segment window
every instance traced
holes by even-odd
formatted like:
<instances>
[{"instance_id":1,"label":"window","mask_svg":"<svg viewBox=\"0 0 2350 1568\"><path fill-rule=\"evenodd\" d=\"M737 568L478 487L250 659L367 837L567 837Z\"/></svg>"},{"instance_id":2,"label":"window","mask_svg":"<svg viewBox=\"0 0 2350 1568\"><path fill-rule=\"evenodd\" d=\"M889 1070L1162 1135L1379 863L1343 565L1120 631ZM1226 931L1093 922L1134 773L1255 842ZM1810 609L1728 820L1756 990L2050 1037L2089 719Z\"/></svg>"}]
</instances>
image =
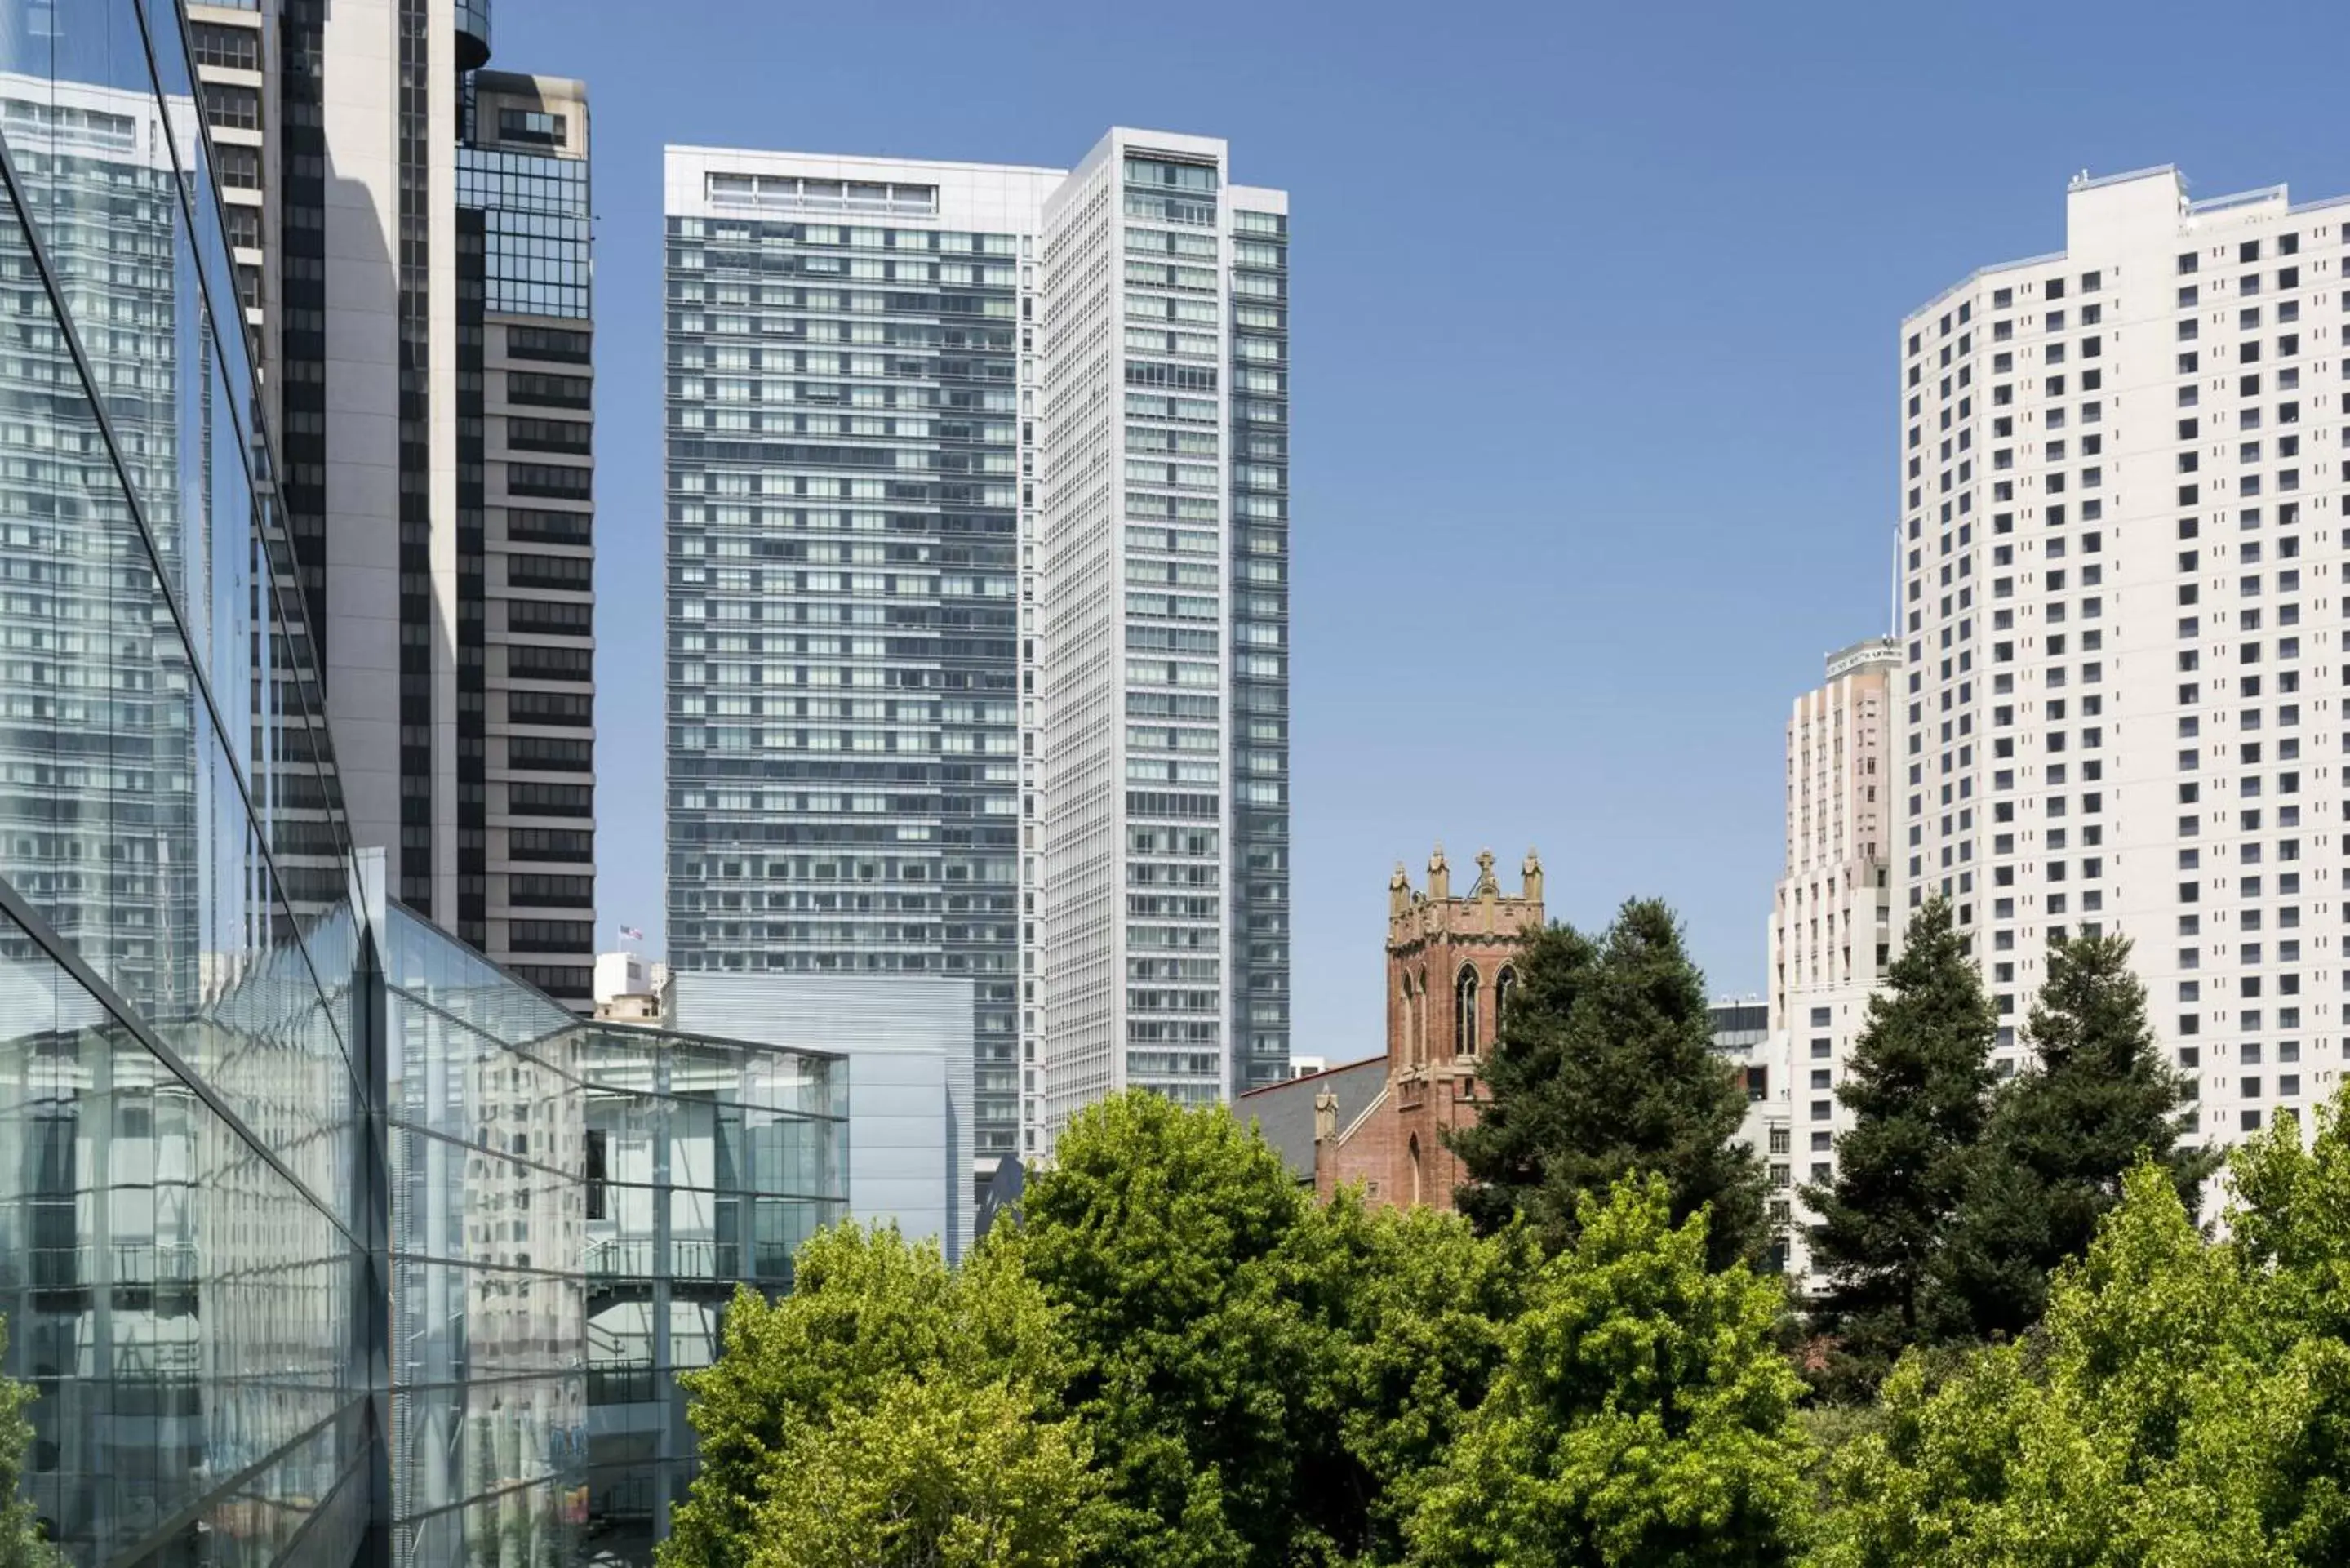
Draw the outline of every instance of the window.
<instances>
[{"instance_id":1,"label":"window","mask_svg":"<svg viewBox=\"0 0 2350 1568\"><path fill-rule=\"evenodd\" d=\"M588 332L548 327L511 327L507 328L507 351L514 358L588 364L591 359L591 338Z\"/></svg>"},{"instance_id":2,"label":"window","mask_svg":"<svg viewBox=\"0 0 2350 1568\"><path fill-rule=\"evenodd\" d=\"M516 860L550 861L588 861L593 856L593 833L584 829L516 827L509 830L508 847L510 858Z\"/></svg>"},{"instance_id":3,"label":"window","mask_svg":"<svg viewBox=\"0 0 2350 1568\"><path fill-rule=\"evenodd\" d=\"M508 628L513 631L567 636L589 636L593 628L593 606L583 603L509 599L507 607Z\"/></svg>"},{"instance_id":4,"label":"window","mask_svg":"<svg viewBox=\"0 0 2350 1568\"><path fill-rule=\"evenodd\" d=\"M1478 1050L1478 978L1473 969L1464 965L1456 979L1456 1054L1474 1057Z\"/></svg>"},{"instance_id":5,"label":"window","mask_svg":"<svg viewBox=\"0 0 2350 1568\"><path fill-rule=\"evenodd\" d=\"M585 682L592 680L593 650L575 648L517 644L507 649L510 673L518 678Z\"/></svg>"},{"instance_id":6,"label":"window","mask_svg":"<svg viewBox=\"0 0 2350 1568\"><path fill-rule=\"evenodd\" d=\"M1784 1127L1773 1127L1769 1129L1768 1136L1769 1152L1773 1155L1783 1155L1791 1152L1791 1130Z\"/></svg>"},{"instance_id":7,"label":"window","mask_svg":"<svg viewBox=\"0 0 2350 1568\"><path fill-rule=\"evenodd\" d=\"M1504 966L1497 975L1495 984L1495 1006L1496 1039L1502 1038L1507 1023L1508 1012L1514 996L1517 981L1513 968Z\"/></svg>"},{"instance_id":8,"label":"window","mask_svg":"<svg viewBox=\"0 0 2350 1568\"><path fill-rule=\"evenodd\" d=\"M584 421L516 417L506 420L507 446L512 450L584 454L591 450L592 426Z\"/></svg>"},{"instance_id":9,"label":"window","mask_svg":"<svg viewBox=\"0 0 2350 1568\"><path fill-rule=\"evenodd\" d=\"M591 1129L584 1133L585 1157L586 1208L585 1216L589 1221L606 1219L607 1131Z\"/></svg>"},{"instance_id":10,"label":"window","mask_svg":"<svg viewBox=\"0 0 2350 1568\"><path fill-rule=\"evenodd\" d=\"M565 116L545 111L505 107L499 110L498 133L501 140L549 147L559 147L566 141L567 119Z\"/></svg>"},{"instance_id":11,"label":"window","mask_svg":"<svg viewBox=\"0 0 2350 1568\"><path fill-rule=\"evenodd\" d=\"M517 770L586 773L593 769L593 742L584 739L517 734L507 739L508 763Z\"/></svg>"},{"instance_id":12,"label":"window","mask_svg":"<svg viewBox=\"0 0 2350 1568\"><path fill-rule=\"evenodd\" d=\"M227 238L232 247L256 250L264 247L262 214L260 207L243 204L224 203L222 209Z\"/></svg>"},{"instance_id":13,"label":"window","mask_svg":"<svg viewBox=\"0 0 2350 1568\"><path fill-rule=\"evenodd\" d=\"M588 920L546 919L516 919L509 922L509 947L515 951L588 951L593 943L593 922Z\"/></svg>"},{"instance_id":14,"label":"window","mask_svg":"<svg viewBox=\"0 0 2350 1568\"><path fill-rule=\"evenodd\" d=\"M593 471L588 468L517 462L506 466L507 490L511 494L586 500L592 495Z\"/></svg>"},{"instance_id":15,"label":"window","mask_svg":"<svg viewBox=\"0 0 2350 1568\"><path fill-rule=\"evenodd\" d=\"M197 65L256 72L261 69L260 48L261 32L255 28L193 21L189 29Z\"/></svg>"},{"instance_id":16,"label":"window","mask_svg":"<svg viewBox=\"0 0 2350 1568\"><path fill-rule=\"evenodd\" d=\"M506 514L508 540L518 542L560 544L586 545L591 542L592 520L591 514L526 508L508 508Z\"/></svg>"},{"instance_id":17,"label":"window","mask_svg":"<svg viewBox=\"0 0 2350 1568\"><path fill-rule=\"evenodd\" d=\"M513 371L507 375L507 394L510 401L520 404L581 409L590 408L592 400L592 381L586 377L545 373Z\"/></svg>"},{"instance_id":18,"label":"window","mask_svg":"<svg viewBox=\"0 0 2350 1568\"><path fill-rule=\"evenodd\" d=\"M262 155L259 148L231 143L218 143L213 148L215 168L222 186L234 189L258 190L263 189Z\"/></svg>"},{"instance_id":19,"label":"window","mask_svg":"<svg viewBox=\"0 0 2350 1568\"><path fill-rule=\"evenodd\" d=\"M209 81L201 84L206 119L213 129L260 130L262 125L259 92L257 88Z\"/></svg>"},{"instance_id":20,"label":"window","mask_svg":"<svg viewBox=\"0 0 2350 1568\"><path fill-rule=\"evenodd\" d=\"M589 909L593 907L593 877L541 873L518 873L508 876L509 901L519 906Z\"/></svg>"},{"instance_id":21,"label":"window","mask_svg":"<svg viewBox=\"0 0 2350 1568\"><path fill-rule=\"evenodd\" d=\"M592 785L518 782L508 784L509 810L515 814L582 817L593 815ZM576 945L585 949L592 939L584 934Z\"/></svg>"}]
</instances>

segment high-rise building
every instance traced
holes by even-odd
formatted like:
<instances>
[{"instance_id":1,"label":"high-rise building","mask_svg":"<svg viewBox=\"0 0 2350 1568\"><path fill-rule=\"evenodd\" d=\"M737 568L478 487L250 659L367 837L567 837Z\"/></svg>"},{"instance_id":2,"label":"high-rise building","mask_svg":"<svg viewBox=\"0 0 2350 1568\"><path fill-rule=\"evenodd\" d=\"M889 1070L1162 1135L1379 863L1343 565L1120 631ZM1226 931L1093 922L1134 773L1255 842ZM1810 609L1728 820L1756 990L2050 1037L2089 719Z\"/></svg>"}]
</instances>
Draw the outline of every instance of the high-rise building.
<instances>
[{"instance_id":1,"label":"high-rise building","mask_svg":"<svg viewBox=\"0 0 2350 1568\"><path fill-rule=\"evenodd\" d=\"M1222 140L1117 129L1098 144L1048 199L1042 241L1040 488L1035 539L1042 650L1036 746L1041 757L1039 965L1045 982L1048 1135L1084 1104L1134 1085L1190 1103L1212 1102L1285 1075L1288 1044L1286 193L1232 184Z\"/></svg>"},{"instance_id":2,"label":"high-rise building","mask_svg":"<svg viewBox=\"0 0 2350 1568\"><path fill-rule=\"evenodd\" d=\"M1767 1036L1776 1059L1760 1063L1779 1126L1770 1131L1773 1174L1774 1217L1789 1227L1789 1261L1799 1274L1807 1262L1801 1227L1817 1220L1794 1194L1803 1184L1833 1179L1835 1141L1849 1119L1835 1096L1854 1041L1866 1022L1866 1002L1897 946L1890 855L1896 805L1893 707L1902 656L1898 639L1878 637L1828 656L1824 684L1796 699L1786 728L1785 858L1772 913Z\"/></svg>"},{"instance_id":3,"label":"high-rise building","mask_svg":"<svg viewBox=\"0 0 2350 1568\"><path fill-rule=\"evenodd\" d=\"M298 581L309 605L356 841L390 851L395 897L573 1006L589 1006L593 953L592 413L587 104L580 83L489 71L489 10L477 0L282 0L274 16L219 5L192 6L192 32L244 297L285 449L279 489ZM288 879L309 898L336 896L333 855L296 855Z\"/></svg>"},{"instance_id":4,"label":"high-rise building","mask_svg":"<svg viewBox=\"0 0 2350 1568\"><path fill-rule=\"evenodd\" d=\"M2014 1072L2047 941L2062 933L2102 929L2129 936L2164 1052L2199 1085L2200 1137L2223 1143L2329 1093L2342 1066L2326 826L2350 805L2332 763L2350 732L2324 693L2338 682L2326 585L2350 562L2350 540L2334 522L2350 493L2328 304L2350 245L2350 201L2293 204L2281 186L2196 202L2168 167L2071 182L2062 251L1981 269L1905 317L1898 344L1901 444L1899 750L1894 759L1902 838L1892 849L1908 907L1944 893L1983 967L1998 1013L1997 1070Z\"/></svg>"},{"instance_id":5,"label":"high-rise building","mask_svg":"<svg viewBox=\"0 0 2350 1568\"><path fill-rule=\"evenodd\" d=\"M1076 171L676 148L668 152L669 957L678 970L970 976L974 996L973 1180L985 1180L1005 1154L1039 1155L1070 1109L1130 1081L1207 1101L1283 1075L1287 1056L1286 217L1282 193L1231 186L1221 140L1114 130Z\"/></svg>"},{"instance_id":6,"label":"high-rise building","mask_svg":"<svg viewBox=\"0 0 2350 1568\"><path fill-rule=\"evenodd\" d=\"M593 402L588 111L584 87L576 81L481 70L471 76L468 130L457 159L457 757L458 930L470 941L562 1001L584 1008L591 998L594 941Z\"/></svg>"}]
</instances>

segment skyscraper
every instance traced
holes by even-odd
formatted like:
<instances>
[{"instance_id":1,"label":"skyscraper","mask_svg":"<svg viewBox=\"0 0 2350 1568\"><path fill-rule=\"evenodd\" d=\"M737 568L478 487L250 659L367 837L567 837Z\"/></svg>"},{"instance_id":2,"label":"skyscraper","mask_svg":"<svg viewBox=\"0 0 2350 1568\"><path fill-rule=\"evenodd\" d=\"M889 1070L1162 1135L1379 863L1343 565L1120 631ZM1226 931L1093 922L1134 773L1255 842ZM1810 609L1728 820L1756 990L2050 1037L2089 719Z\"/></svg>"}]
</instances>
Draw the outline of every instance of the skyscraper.
<instances>
[{"instance_id":1,"label":"skyscraper","mask_svg":"<svg viewBox=\"0 0 2350 1568\"><path fill-rule=\"evenodd\" d=\"M592 488L587 103L579 83L491 72L487 5L406 0L284 0L274 21L275 55L236 13L206 6L191 29L245 303L285 448L279 488L296 573L317 635L356 842L390 850L395 896L575 1006L588 1006L593 948ZM286 870L306 898L338 897L334 856L298 854ZM265 184L279 215L275 234L263 232Z\"/></svg>"},{"instance_id":2,"label":"skyscraper","mask_svg":"<svg viewBox=\"0 0 2350 1568\"><path fill-rule=\"evenodd\" d=\"M2350 201L2293 204L2282 186L2195 202L2168 167L2072 182L2062 252L1982 268L1904 318L1899 342L1901 635L1898 872L1909 908L1940 891L1974 942L1999 1012L1997 1070L2014 1072L2046 942L2063 932L2116 929L2131 938L2162 1047L2200 1085L2199 1136L2224 1143L2330 1091L2341 1065L2325 826L2350 805L2331 764L2348 733L2324 691L2339 682L2325 588L2350 555L2335 517L2349 489L2324 307L2350 242Z\"/></svg>"},{"instance_id":3,"label":"skyscraper","mask_svg":"<svg viewBox=\"0 0 2350 1568\"><path fill-rule=\"evenodd\" d=\"M1849 1119L1835 1097L1874 991L1900 938L1895 928L1890 839L1895 817L1893 703L1902 659L1898 639L1877 637L1828 656L1824 684L1796 699L1785 732L1785 857L1772 913L1763 1106L1769 1106L1765 1145L1774 1181L1791 1190L1773 1190L1774 1218L1788 1226L1789 1261L1800 1275L1808 1259L1801 1227L1816 1221L1791 1189L1833 1179L1835 1139Z\"/></svg>"},{"instance_id":4,"label":"skyscraper","mask_svg":"<svg viewBox=\"0 0 2350 1568\"><path fill-rule=\"evenodd\" d=\"M975 983L976 1161L1041 1152L1070 1109L1130 1080L1200 1100L1279 1077L1287 1058L1286 199L1229 185L1221 140L1114 130L1076 171L671 148L668 159L670 960L680 969L969 974Z\"/></svg>"},{"instance_id":5,"label":"skyscraper","mask_svg":"<svg viewBox=\"0 0 2350 1568\"><path fill-rule=\"evenodd\" d=\"M456 544L458 926L465 938L560 1000L583 1007L591 993L594 936L593 404L588 106L581 83L481 69L470 78L469 128L456 163L458 480Z\"/></svg>"}]
</instances>

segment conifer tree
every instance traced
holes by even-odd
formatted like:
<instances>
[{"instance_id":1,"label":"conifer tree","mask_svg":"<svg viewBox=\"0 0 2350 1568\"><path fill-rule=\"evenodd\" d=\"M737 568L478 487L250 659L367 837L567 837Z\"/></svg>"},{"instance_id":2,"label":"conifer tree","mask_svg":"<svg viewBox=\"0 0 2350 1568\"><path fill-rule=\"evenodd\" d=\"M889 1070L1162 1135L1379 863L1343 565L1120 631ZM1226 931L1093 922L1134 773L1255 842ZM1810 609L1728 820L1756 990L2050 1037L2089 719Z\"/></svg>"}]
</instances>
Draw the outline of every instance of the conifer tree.
<instances>
[{"instance_id":1,"label":"conifer tree","mask_svg":"<svg viewBox=\"0 0 2350 1568\"><path fill-rule=\"evenodd\" d=\"M1627 901L1598 943L1561 926L1537 935L1517 964L1520 979L1496 1048L1480 1072L1492 1097L1475 1127L1453 1134L1451 1143L1472 1178L1459 1204L1488 1231L1522 1214L1553 1251L1568 1245L1578 1231L1582 1197L1605 1198L1627 1174L1648 1171L1666 1179L1674 1224L1709 1210L1708 1257L1715 1269L1758 1257L1767 1242L1762 1164L1737 1137L1746 1107L1742 1091L1712 1049L1703 979L1688 955L1677 920L1660 900Z\"/></svg>"},{"instance_id":2,"label":"conifer tree","mask_svg":"<svg viewBox=\"0 0 2350 1568\"><path fill-rule=\"evenodd\" d=\"M1804 1189L1804 1199L1822 1217L1810 1234L1814 1266L1827 1275L1831 1285L1818 1325L1838 1342L1842 1368L1872 1387L1903 1347L1919 1341L1935 1253L1947 1238L1963 1192L1970 1157L1983 1133L1991 1076L1989 1057L1997 1029L1991 1008L1949 903L1929 899L1911 920L1901 952L1868 1004L1867 1018L1836 1096L1855 1119L1838 1143L1837 1171L1832 1184Z\"/></svg>"},{"instance_id":3,"label":"conifer tree","mask_svg":"<svg viewBox=\"0 0 2350 1568\"><path fill-rule=\"evenodd\" d=\"M2130 942L2119 934L2082 935L2050 943L2043 981L2025 1029L2037 1061L1996 1094L1982 1145L1970 1162L1957 1224L1936 1265L1935 1331L1942 1336L2011 1337L2041 1320L2052 1272L2062 1261L2085 1255L2100 1218L2119 1202L2125 1176L2147 1158L2167 1172L2184 1207L2195 1212L2202 1182L2217 1166L2217 1153L2180 1145L2181 1110L2193 1095L2187 1080L2162 1059L2146 1012L2145 988L2129 966Z\"/></svg>"}]
</instances>

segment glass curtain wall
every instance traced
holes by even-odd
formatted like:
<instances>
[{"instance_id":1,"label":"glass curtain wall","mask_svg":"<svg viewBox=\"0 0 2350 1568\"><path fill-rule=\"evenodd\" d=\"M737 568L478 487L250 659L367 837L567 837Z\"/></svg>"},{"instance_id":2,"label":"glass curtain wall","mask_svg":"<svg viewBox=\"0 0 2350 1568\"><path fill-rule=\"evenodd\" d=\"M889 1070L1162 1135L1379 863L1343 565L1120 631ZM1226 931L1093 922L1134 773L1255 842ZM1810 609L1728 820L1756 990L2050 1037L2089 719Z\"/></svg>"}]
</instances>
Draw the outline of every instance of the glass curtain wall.
<instances>
[{"instance_id":1,"label":"glass curtain wall","mask_svg":"<svg viewBox=\"0 0 2350 1568\"><path fill-rule=\"evenodd\" d=\"M393 1562L400 1564L648 1562L692 1474L692 1443L675 1376L712 1360L724 1309L739 1282L781 1293L800 1241L846 1214L845 1075L832 1059L619 1025L583 1023L550 999L521 988L457 940L395 907L385 918L392 1208Z\"/></svg>"},{"instance_id":2,"label":"glass curtain wall","mask_svg":"<svg viewBox=\"0 0 2350 1568\"><path fill-rule=\"evenodd\" d=\"M25 1489L69 1561L79 1565L341 1564L393 1549L405 1565L644 1560L691 1469L672 1373L708 1359L723 1303L737 1280L781 1290L796 1241L845 1211L844 1081L829 1059L587 1025L406 910L384 907L382 858L352 854L302 599L269 478L274 470L179 14L161 0L0 6L0 1312L9 1333L4 1372L35 1389Z\"/></svg>"},{"instance_id":3,"label":"glass curtain wall","mask_svg":"<svg viewBox=\"0 0 2350 1568\"><path fill-rule=\"evenodd\" d=\"M361 941L348 904L332 896L291 902L275 864L297 826L341 839L331 763L316 743L317 685L300 621L281 601L282 537L266 493L255 380L179 16L170 5L88 0L0 13L0 1308L10 1330L5 1371L36 1390L26 1487L54 1536L78 1563L348 1561L367 1521L368 1398L355 1303L366 1277L359 1216L364 1075L352 1004Z\"/></svg>"}]
</instances>

